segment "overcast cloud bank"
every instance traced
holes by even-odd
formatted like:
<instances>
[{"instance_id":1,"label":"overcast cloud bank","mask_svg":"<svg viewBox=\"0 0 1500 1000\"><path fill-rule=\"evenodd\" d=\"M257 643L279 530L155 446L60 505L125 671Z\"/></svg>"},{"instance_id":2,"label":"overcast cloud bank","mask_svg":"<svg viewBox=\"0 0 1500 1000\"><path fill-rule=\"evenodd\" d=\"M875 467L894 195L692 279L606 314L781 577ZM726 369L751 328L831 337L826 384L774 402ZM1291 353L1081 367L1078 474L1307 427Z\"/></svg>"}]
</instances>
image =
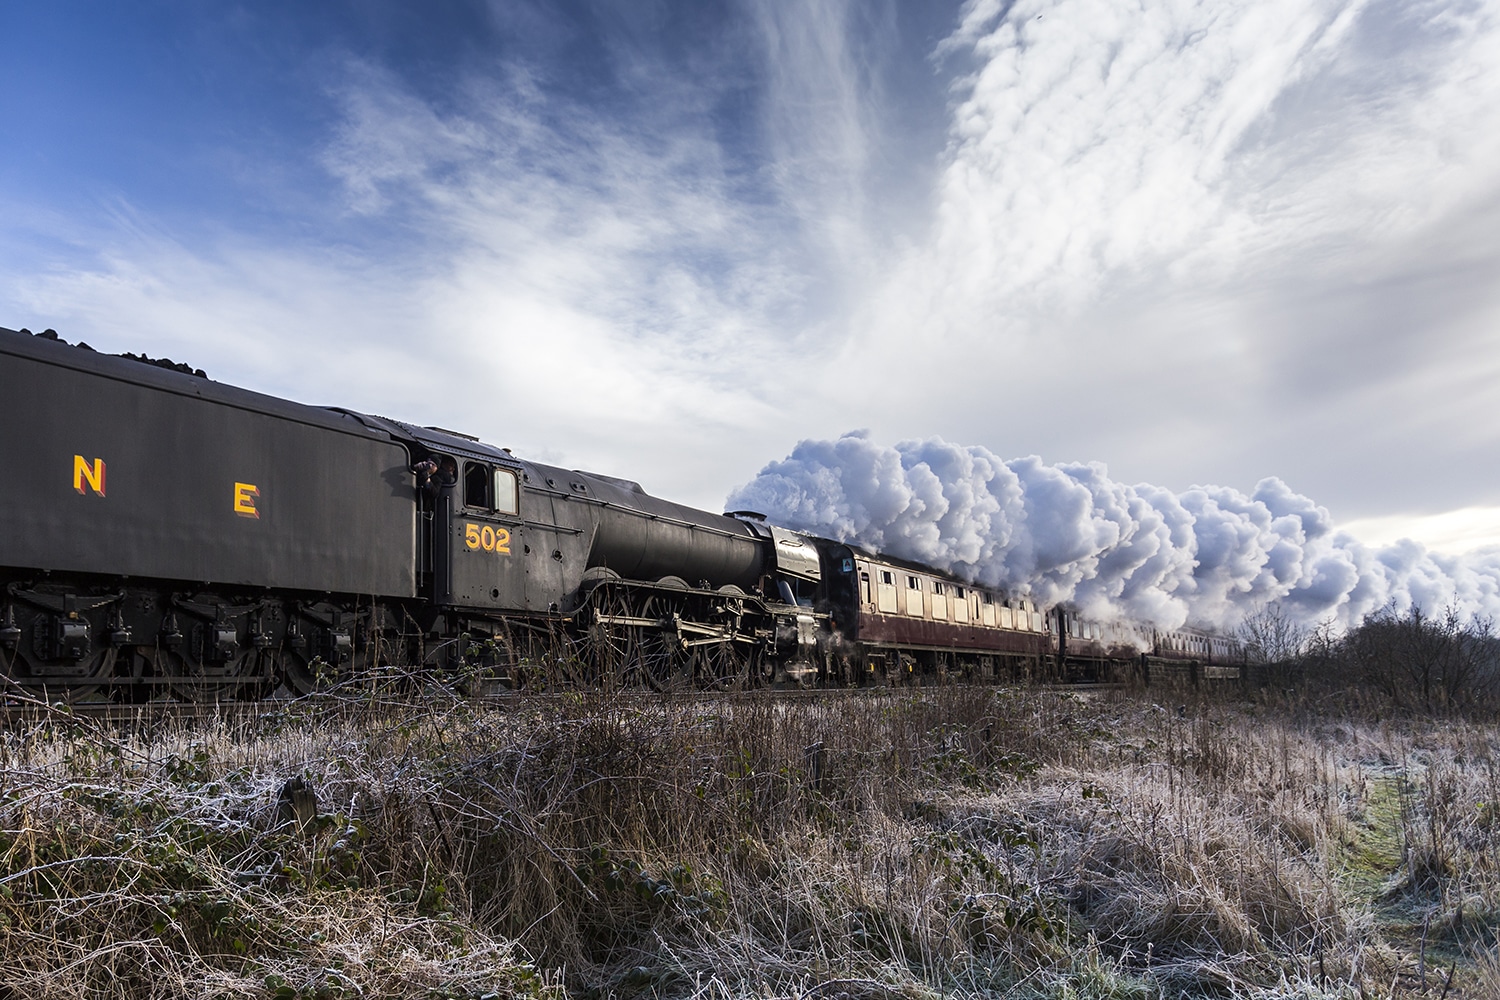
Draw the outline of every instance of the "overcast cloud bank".
<instances>
[{"instance_id":1,"label":"overcast cloud bank","mask_svg":"<svg viewBox=\"0 0 1500 1000\"><path fill-rule=\"evenodd\" d=\"M1128 485L1112 480L1100 463L1048 465L1035 456L1004 461L983 446L960 446L935 438L885 446L856 431L832 441L801 441L786 459L768 464L753 481L730 494L728 508L761 511L774 523L923 563L980 584L1032 595L1045 604L1068 601L1098 620L1124 617L1176 628L1184 623L1227 630L1238 626L1245 617L1275 602L1303 624L1328 619L1346 627L1387 604L1436 610L1453 604L1471 616L1500 614L1500 548L1454 558L1431 553L1410 540L1375 550L1337 530L1326 510L1274 477L1261 480L1250 494L1218 486L1194 487L1179 494L1147 484Z\"/></svg>"}]
</instances>

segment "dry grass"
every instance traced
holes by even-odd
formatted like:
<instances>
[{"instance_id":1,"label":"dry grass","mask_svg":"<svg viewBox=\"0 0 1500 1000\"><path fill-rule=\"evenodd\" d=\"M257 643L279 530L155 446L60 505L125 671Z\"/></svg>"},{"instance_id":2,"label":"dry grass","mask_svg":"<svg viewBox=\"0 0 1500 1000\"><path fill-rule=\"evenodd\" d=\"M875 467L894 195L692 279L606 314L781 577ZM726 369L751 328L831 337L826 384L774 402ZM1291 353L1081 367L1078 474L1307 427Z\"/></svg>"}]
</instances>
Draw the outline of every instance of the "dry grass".
<instances>
[{"instance_id":1,"label":"dry grass","mask_svg":"<svg viewBox=\"0 0 1500 1000\"><path fill-rule=\"evenodd\" d=\"M575 696L497 712L450 699L390 706L326 701L280 708L250 722L108 728L61 717L4 733L0 763L0 997L629 996L761 997L1352 997L1500 995L1500 792L1494 727L1460 722L1371 723L1302 715L1248 704L1161 708L1146 700L955 688L808 703ZM303 814L285 784L296 777L317 795Z\"/></svg>"}]
</instances>

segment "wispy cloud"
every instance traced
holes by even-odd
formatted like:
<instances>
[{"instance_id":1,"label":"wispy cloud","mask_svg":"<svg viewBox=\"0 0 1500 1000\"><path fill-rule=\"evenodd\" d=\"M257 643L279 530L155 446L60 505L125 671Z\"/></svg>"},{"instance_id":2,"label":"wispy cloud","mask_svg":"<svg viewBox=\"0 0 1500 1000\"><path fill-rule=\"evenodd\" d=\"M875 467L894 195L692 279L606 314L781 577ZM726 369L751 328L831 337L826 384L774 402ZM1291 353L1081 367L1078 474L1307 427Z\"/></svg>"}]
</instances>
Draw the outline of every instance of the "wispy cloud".
<instances>
[{"instance_id":1,"label":"wispy cloud","mask_svg":"<svg viewBox=\"0 0 1500 1000\"><path fill-rule=\"evenodd\" d=\"M1234 209L1226 178L1233 154L1287 88L1331 58L1335 35L1349 28L1337 5L1284 0L1258 4L1157 5L1138 8L1093 0L1060 3L1033 1L1001 9L994 2L974 5L944 50L969 52L983 63L963 85L954 114L952 160L942 185L935 263L975 259L977 266L958 270L954 285L981 307L1003 305L1019 292L1045 296L1048 305L1074 306L1107 275L1185 262L1206 238L1231 239L1246 222Z\"/></svg>"},{"instance_id":2,"label":"wispy cloud","mask_svg":"<svg viewBox=\"0 0 1500 1000\"><path fill-rule=\"evenodd\" d=\"M769 2L751 6L767 70L762 114L769 168L780 199L820 252L821 259L837 263L827 271L830 278L846 280L868 274L878 259L871 244L878 224L868 201L872 179L884 146L894 138L882 133L879 46L862 28L862 18L874 18L877 29L891 30L889 5L832 2L799 8Z\"/></svg>"},{"instance_id":3,"label":"wispy cloud","mask_svg":"<svg viewBox=\"0 0 1500 1000\"><path fill-rule=\"evenodd\" d=\"M807 336L825 282L809 245L822 238L790 205L793 186L847 190L805 164L768 180L728 157L715 118L715 94L665 73L626 111L607 115L542 88L521 66L467 80L462 93L440 103L424 99L379 65L350 59L330 86L340 119L317 156L344 194L312 235L279 233L273 243L241 233L191 247L140 224L116 224L102 253L28 281L18 295L58 326L111 331L117 349L179 350L212 372L301 398L324 399L472 429L532 454L636 476L645 464L674 469L657 489L712 505L767 427L791 422L790 404L811 379L802 364L822 348ZM329 355L363 348L352 366L329 367ZM848 112L842 107L814 111L794 129L815 131L809 119ZM787 179L800 170L821 176L804 184Z\"/></svg>"},{"instance_id":4,"label":"wispy cloud","mask_svg":"<svg viewBox=\"0 0 1500 1000\"><path fill-rule=\"evenodd\" d=\"M801 300L810 275L797 264L802 248L782 209L758 210L724 161L705 108L691 95L665 88L651 112L657 132L606 120L553 98L544 101L524 77L476 81L460 113L442 115L364 69L344 95L350 109L328 163L348 184L352 206L411 219L425 259L438 262L418 295L440 339L432 348L462 360L462 389L480 401L465 408L481 427L499 427L533 453L551 451L560 438L574 459L619 469L647 449L709 458L725 438L743 438L773 415L790 384L771 373L798 360Z\"/></svg>"}]
</instances>

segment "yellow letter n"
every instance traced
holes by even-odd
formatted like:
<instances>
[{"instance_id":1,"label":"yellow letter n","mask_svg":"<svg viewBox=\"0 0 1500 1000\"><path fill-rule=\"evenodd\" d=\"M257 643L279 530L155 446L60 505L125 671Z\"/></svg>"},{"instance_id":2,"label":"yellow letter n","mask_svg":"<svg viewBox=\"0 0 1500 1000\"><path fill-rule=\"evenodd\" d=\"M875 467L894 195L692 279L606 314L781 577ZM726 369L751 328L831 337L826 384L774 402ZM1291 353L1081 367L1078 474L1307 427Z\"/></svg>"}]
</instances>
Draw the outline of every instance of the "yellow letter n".
<instances>
[{"instance_id":1,"label":"yellow letter n","mask_svg":"<svg viewBox=\"0 0 1500 1000\"><path fill-rule=\"evenodd\" d=\"M86 494L85 484L98 496L105 497L106 467L102 459L96 458L90 463L80 455L74 455L74 488L80 494Z\"/></svg>"}]
</instances>

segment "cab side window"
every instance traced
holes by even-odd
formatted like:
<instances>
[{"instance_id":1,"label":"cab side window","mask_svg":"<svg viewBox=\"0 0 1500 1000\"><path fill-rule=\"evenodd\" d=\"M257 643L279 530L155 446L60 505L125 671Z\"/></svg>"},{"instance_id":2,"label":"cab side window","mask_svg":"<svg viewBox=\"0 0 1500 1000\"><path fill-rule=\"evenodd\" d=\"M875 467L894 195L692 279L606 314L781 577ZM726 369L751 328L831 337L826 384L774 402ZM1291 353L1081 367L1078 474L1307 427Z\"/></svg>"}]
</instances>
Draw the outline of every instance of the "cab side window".
<instances>
[{"instance_id":1,"label":"cab side window","mask_svg":"<svg viewBox=\"0 0 1500 1000\"><path fill-rule=\"evenodd\" d=\"M490 495L490 474L489 467L479 462L466 462L464 478L464 502L466 506L487 509L492 507Z\"/></svg>"},{"instance_id":2,"label":"cab side window","mask_svg":"<svg viewBox=\"0 0 1500 1000\"><path fill-rule=\"evenodd\" d=\"M513 470L500 468L495 470L494 481L494 506L497 513L515 515L519 513L518 484L517 475Z\"/></svg>"}]
</instances>

